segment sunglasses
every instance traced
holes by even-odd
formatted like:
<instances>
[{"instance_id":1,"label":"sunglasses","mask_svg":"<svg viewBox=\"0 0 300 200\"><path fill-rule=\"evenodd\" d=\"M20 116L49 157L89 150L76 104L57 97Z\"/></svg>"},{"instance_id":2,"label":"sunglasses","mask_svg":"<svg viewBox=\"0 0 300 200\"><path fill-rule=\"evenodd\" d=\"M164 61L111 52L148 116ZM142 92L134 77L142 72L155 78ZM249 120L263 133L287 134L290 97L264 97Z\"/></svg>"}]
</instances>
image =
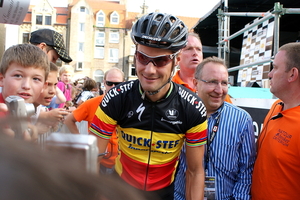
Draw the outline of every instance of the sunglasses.
<instances>
[{"instance_id":1,"label":"sunglasses","mask_svg":"<svg viewBox=\"0 0 300 200\"><path fill-rule=\"evenodd\" d=\"M115 85L116 86L122 83L123 82L116 82L106 81L106 85L108 86L112 86Z\"/></svg>"},{"instance_id":2,"label":"sunglasses","mask_svg":"<svg viewBox=\"0 0 300 200\"><path fill-rule=\"evenodd\" d=\"M158 56L154 57L151 57L139 51L136 51L135 54L136 59L142 64L144 65L148 65L149 62L152 62L154 66L161 67L162 67L166 65L172 61L179 52L179 51L173 54L167 55Z\"/></svg>"}]
</instances>

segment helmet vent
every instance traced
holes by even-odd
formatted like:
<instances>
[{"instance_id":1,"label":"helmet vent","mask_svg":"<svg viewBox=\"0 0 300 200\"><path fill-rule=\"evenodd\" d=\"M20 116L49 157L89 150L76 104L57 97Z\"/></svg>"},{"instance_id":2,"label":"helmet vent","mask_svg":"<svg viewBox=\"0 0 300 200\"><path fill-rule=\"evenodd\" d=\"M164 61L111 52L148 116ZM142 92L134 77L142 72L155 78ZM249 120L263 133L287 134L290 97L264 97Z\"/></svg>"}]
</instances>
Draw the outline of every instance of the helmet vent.
<instances>
[{"instance_id":1,"label":"helmet vent","mask_svg":"<svg viewBox=\"0 0 300 200\"><path fill-rule=\"evenodd\" d=\"M169 32L170 28L171 27L169 23L166 23L164 28L162 30L160 34L161 37L163 37Z\"/></svg>"}]
</instances>

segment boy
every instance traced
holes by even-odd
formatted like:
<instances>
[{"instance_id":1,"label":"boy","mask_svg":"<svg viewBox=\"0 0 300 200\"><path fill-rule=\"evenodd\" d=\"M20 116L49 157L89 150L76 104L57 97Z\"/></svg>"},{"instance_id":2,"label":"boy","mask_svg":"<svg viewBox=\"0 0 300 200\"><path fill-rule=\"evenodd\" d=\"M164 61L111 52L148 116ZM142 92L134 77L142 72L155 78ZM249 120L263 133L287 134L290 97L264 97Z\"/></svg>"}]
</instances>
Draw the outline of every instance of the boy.
<instances>
[{"instance_id":1,"label":"boy","mask_svg":"<svg viewBox=\"0 0 300 200\"><path fill-rule=\"evenodd\" d=\"M47 78L49 71L49 67L50 63L46 54L42 50L35 46L30 44L21 44L12 46L5 51L2 58L0 66L0 87L2 87L2 93L0 93L0 103L5 103L5 98L12 95L20 96L24 99L26 103L34 103L38 98L41 93L46 87L45 81ZM0 116L5 116L7 112L0 112Z\"/></svg>"},{"instance_id":2,"label":"boy","mask_svg":"<svg viewBox=\"0 0 300 200\"><path fill-rule=\"evenodd\" d=\"M58 84L57 76L58 70L57 66L53 63L50 63L50 71L46 83L47 81L47 86L44 90L40 95L38 99L34 102L34 105L36 109L36 114L34 118L32 118L32 124L36 124L37 120L46 126L42 126L44 127L48 127L48 129L43 129L43 131L39 131L39 133L44 133L48 131L50 125L51 126L55 126L62 119L64 115L69 114L66 110L62 108L54 109L48 112L44 112L49 110L46 108L48 107L52 99L56 94L56 100L60 99L59 103L64 103L66 99L65 99L64 95L61 90L57 88L57 82ZM41 127L41 126L38 126L38 128Z\"/></svg>"},{"instance_id":3,"label":"boy","mask_svg":"<svg viewBox=\"0 0 300 200\"><path fill-rule=\"evenodd\" d=\"M45 81L49 73L49 67L50 63L48 59L46 54L40 49L34 45L26 44L21 44L10 47L6 50L3 55L0 66L0 85L2 88L2 92L0 96L0 103L5 103L5 98L12 95L16 95L24 98L26 103L34 103L38 98L41 93L46 87Z\"/></svg>"}]
</instances>

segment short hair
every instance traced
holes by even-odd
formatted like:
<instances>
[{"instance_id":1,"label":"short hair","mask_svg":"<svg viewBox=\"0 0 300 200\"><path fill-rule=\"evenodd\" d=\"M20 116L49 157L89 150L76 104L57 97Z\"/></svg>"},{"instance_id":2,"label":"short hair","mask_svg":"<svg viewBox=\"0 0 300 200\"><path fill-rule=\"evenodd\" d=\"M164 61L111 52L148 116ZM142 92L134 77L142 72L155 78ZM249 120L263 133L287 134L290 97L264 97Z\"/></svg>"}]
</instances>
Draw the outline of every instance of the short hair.
<instances>
[{"instance_id":1,"label":"short hair","mask_svg":"<svg viewBox=\"0 0 300 200\"><path fill-rule=\"evenodd\" d=\"M58 69L57 65L52 62L50 62L50 72L58 72Z\"/></svg>"},{"instance_id":2,"label":"short hair","mask_svg":"<svg viewBox=\"0 0 300 200\"><path fill-rule=\"evenodd\" d=\"M112 71L118 71L122 76L123 81L122 79L123 82L125 80L125 76L123 71L117 67L113 67L111 68L105 72L104 76L104 80L106 80L107 74Z\"/></svg>"},{"instance_id":3,"label":"short hair","mask_svg":"<svg viewBox=\"0 0 300 200\"><path fill-rule=\"evenodd\" d=\"M200 36L198 36L200 35L194 32L190 32L189 31L188 36L192 36L196 38L201 42L199 43L202 43L201 40Z\"/></svg>"},{"instance_id":4,"label":"short hair","mask_svg":"<svg viewBox=\"0 0 300 200\"><path fill-rule=\"evenodd\" d=\"M292 43L288 43L280 47L278 51L284 51L286 52L285 57L286 55L286 61L285 59L286 65L286 72L290 70L294 67L296 67L300 72L300 43L294 42Z\"/></svg>"},{"instance_id":5,"label":"short hair","mask_svg":"<svg viewBox=\"0 0 300 200\"><path fill-rule=\"evenodd\" d=\"M90 78L86 78L84 82L83 87L85 90L90 91L95 88L97 88L97 84L96 81Z\"/></svg>"},{"instance_id":6,"label":"short hair","mask_svg":"<svg viewBox=\"0 0 300 200\"><path fill-rule=\"evenodd\" d=\"M39 48L38 47L31 44L17 44L19 45L14 45L8 48L4 53L1 60L0 69L0 73L4 75L12 63L17 63L26 68L29 67L39 68L44 70L45 72L45 81L47 78L49 73L50 67L50 62L46 54Z\"/></svg>"},{"instance_id":7,"label":"short hair","mask_svg":"<svg viewBox=\"0 0 300 200\"><path fill-rule=\"evenodd\" d=\"M224 60L221 58L217 58L219 57L211 56L213 57L208 57L203 60L197 67L194 75L195 79L197 79L201 77L202 76L202 72L203 68L205 65L206 64L211 62L213 63L217 63L223 65L227 70L227 67Z\"/></svg>"},{"instance_id":8,"label":"short hair","mask_svg":"<svg viewBox=\"0 0 300 200\"><path fill-rule=\"evenodd\" d=\"M59 76L60 76L64 73L72 73L73 75L74 71L74 68L70 65L62 65L64 66L60 67L59 72Z\"/></svg>"}]
</instances>

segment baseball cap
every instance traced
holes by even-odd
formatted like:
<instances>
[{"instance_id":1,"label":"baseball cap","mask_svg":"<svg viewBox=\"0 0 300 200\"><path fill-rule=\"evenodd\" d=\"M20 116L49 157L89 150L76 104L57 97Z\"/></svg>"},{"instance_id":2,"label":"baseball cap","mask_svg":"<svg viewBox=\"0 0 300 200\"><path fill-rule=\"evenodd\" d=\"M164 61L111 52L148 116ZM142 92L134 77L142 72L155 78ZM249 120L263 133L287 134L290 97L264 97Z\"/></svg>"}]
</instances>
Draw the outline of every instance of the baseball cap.
<instances>
[{"instance_id":1,"label":"baseball cap","mask_svg":"<svg viewBox=\"0 0 300 200\"><path fill-rule=\"evenodd\" d=\"M49 29L40 29L31 33L30 43L38 44L43 43L43 42L49 46L53 47L60 57L61 60L67 63L71 62L72 60L70 56L68 54L65 47L63 37L61 34L53 30Z\"/></svg>"}]
</instances>

